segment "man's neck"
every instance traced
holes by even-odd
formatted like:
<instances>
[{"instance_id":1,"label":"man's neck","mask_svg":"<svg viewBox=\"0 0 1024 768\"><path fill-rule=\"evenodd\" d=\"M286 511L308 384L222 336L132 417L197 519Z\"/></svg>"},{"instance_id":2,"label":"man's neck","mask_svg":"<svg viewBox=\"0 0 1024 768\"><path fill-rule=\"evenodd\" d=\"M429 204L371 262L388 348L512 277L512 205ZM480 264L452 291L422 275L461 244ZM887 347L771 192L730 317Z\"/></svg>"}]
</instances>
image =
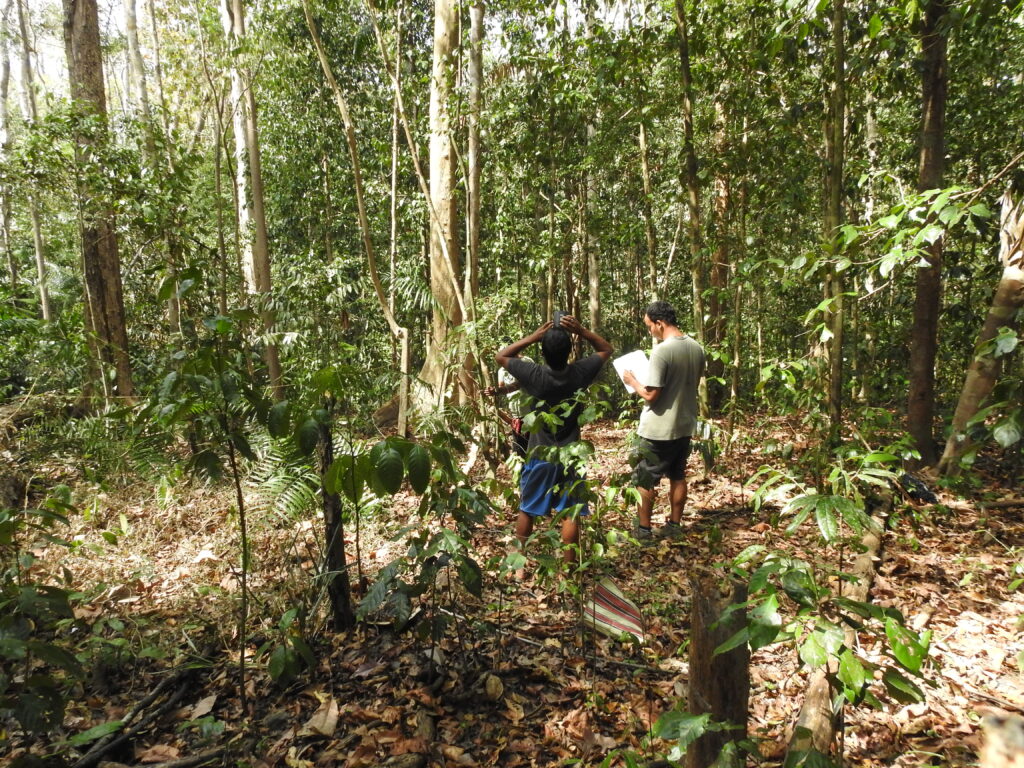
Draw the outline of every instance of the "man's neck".
<instances>
[{"instance_id":1,"label":"man's neck","mask_svg":"<svg viewBox=\"0 0 1024 768\"><path fill-rule=\"evenodd\" d=\"M686 335L677 326L669 326L666 327L661 340L664 341L674 338L681 338Z\"/></svg>"}]
</instances>

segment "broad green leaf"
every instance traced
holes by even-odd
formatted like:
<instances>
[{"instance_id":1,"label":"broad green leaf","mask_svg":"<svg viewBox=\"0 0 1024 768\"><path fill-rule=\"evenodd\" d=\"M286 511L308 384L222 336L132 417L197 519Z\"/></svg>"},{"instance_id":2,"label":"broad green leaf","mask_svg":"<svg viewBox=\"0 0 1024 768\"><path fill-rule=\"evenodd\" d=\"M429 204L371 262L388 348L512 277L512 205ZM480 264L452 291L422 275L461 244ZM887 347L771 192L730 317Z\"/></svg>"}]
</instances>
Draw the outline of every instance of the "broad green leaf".
<instances>
[{"instance_id":1,"label":"broad green leaf","mask_svg":"<svg viewBox=\"0 0 1024 768\"><path fill-rule=\"evenodd\" d=\"M802 661L810 667L815 668L822 666L828 661L828 654L822 642L822 636L820 632L816 630L809 634L799 648L799 655Z\"/></svg>"},{"instance_id":2,"label":"broad green leaf","mask_svg":"<svg viewBox=\"0 0 1024 768\"><path fill-rule=\"evenodd\" d=\"M406 455L406 466L410 485L415 493L421 494L429 487L431 465L429 453L422 446L413 444Z\"/></svg>"},{"instance_id":3,"label":"broad green leaf","mask_svg":"<svg viewBox=\"0 0 1024 768\"><path fill-rule=\"evenodd\" d=\"M395 494L401 486L404 474L404 467L400 453L389 445L378 453L376 462L373 468L375 476L384 490L391 495Z\"/></svg>"},{"instance_id":4,"label":"broad green leaf","mask_svg":"<svg viewBox=\"0 0 1024 768\"><path fill-rule=\"evenodd\" d=\"M877 37L883 26L883 22L877 13L873 14L869 22L868 34L870 39L873 39Z\"/></svg>"},{"instance_id":5,"label":"broad green leaf","mask_svg":"<svg viewBox=\"0 0 1024 768\"><path fill-rule=\"evenodd\" d=\"M666 740L677 741L679 747L683 750L704 734L708 727L711 714L693 715L683 712L673 710L663 714L655 723L653 730L655 737Z\"/></svg>"},{"instance_id":6,"label":"broad green leaf","mask_svg":"<svg viewBox=\"0 0 1024 768\"><path fill-rule=\"evenodd\" d=\"M866 670L860 661L851 650L847 649L841 653L838 673L838 677L846 688L845 694L848 700L852 702L859 696L868 678Z\"/></svg>"},{"instance_id":7,"label":"broad green leaf","mask_svg":"<svg viewBox=\"0 0 1024 768\"><path fill-rule=\"evenodd\" d=\"M290 427L291 411L291 405L289 401L285 400L273 405L270 409L268 416L268 429L272 437L277 438L283 437L287 435Z\"/></svg>"},{"instance_id":8,"label":"broad green leaf","mask_svg":"<svg viewBox=\"0 0 1024 768\"><path fill-rule=\"evenodd\" d=\"M305 419L297 428L295 434L296 443L302 454L307 455L311 454L316 447L319 440L320 431L320 426L316 419L311 416Z\"/></svg>"},{"instance_id":9,"label":"broad green leaf","mask_svg":"<svg viewBox=\"0 0 1024 768\"><path fill-rule=\"evenodd\" d=\"M198 472L212 480L219 479L222 473L222 465L219 456L211 450L202 450L193 457L193 465Z\"/></svg>"},{"instance_id":10,"label":"broad green leaf","mask_svg":"<svg viewBox=\"0 0 1024 768\"><path fill-rule=\"evenodd\" d=\"M714 649L713 655L716 656L726 653L738 647L746 644L750 639L750 629L745 627L735 633L729 638Z\"/></svg>"},{"instance_id":11,"label":"broad green leaf","mask_svg":"<svg viewBox=\"0 0 1024 768\"><path fill-rule=\"evenodd\" d=\"M883 682L889 694L898 701L909 704L924 701L924 693L915 683L893 668L888 668L883 674Z\"/></svg>"},{"instance_id":12,"label":"broad green leaf","mask_svg":"<svg viewBox=\"0 0 1024 768\"><path fill-rule=\"evenodd\" d=\"M819 497L815 506L815 518L822 536L827 543L830 543L837 538L839 530L838 522L835 509L830 502L830 497Z\"/></svg>"},{"instance_id":13,"label":"broad green leaf","mask_svg":"<svg viewBox=\"0 0 1024 768\"><path fill-rule=\"evenodd\" d=\"M1021 431L1014 423L1007 421L996 426L993 431L993 437L1003 449L1007 448L1015 444L1021 440Z\"/></svg>"},{"instance_id":14,"label":"broad green leaf","mask_svg":"<svg viewBox=\"0 0 1024 768\"><path fill-rule=\"evenodd\" d=\"M55 645L37 640L28 640L27 649L38 658L50 665L62 668L71 673L77 675L82 674L82 668L76 657L67 651Z\"/></svg>"},{"instance_id":15,"label":"broad green leaf","mask_svg":"<svg viewBox=\"0 0 1024 768\"><path fill-rule=\"evenodd\" d=\"M782 624L782 618L778 610L779 606L777 596L771 595L762 603L749 613L749 623L750 645L752 651L766 646L773 642L779 634Z\"/></svg>"},{"instance_id":16,"label":"broad green leaf","mask_svg":"<svg viewBox=\"0 0 1024 768\"><path fill-rule=\"evenodd\" d=\"M923 644L919 639L917 634L908 629L893 618L887 618L885 625L886 635L889 641L891 650L897 661L907 669L915 673L919 672L928 652L927 639Z\"/></svg>"},{"instance_id":17,"label":"broad green leaf","mask_svg":"<svg viewBox=\"0 0 1024 768\"><path fill-rule=\"evenodd\" d=\"M93 727L68 739L70 745L78 747L83 746L118 731L123 727L125 721L119 720L113 720Z\"/></svg>"}]
</instances>

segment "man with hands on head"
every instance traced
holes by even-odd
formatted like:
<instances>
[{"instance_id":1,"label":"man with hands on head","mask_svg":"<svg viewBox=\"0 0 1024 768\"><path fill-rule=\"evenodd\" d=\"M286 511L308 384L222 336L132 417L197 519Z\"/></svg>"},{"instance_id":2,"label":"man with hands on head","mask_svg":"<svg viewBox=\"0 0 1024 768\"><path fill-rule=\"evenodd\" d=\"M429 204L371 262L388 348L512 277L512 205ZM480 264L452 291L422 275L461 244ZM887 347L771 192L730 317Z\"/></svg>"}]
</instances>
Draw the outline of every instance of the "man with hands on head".
<instances>
[{"instance_id":1,"label":"man with hands on head","mask_svg":"<svg viewBox=\"0 0 1024 768\"><path fill-rule=\"evenodd\" d=\"M558 449L580 440L579 416L583 406L573 402L577 394L592 383L613 351L611 344L570 315L557 315L559 325L547 321L534 332L507 346L496 354L496 363L514 376L522 390L534 399L533 411L538 417L536 426L529 436L527 459L520 476L520 506L515 533L522 548L533 531L533 518L547 515L552 510L562 512L581 503L573 493L573 487L580 481L573 471L554 459ZM561 535L566 563L572 562L579 539L577 514L569 514L562 520ZM570 334L578 335L590 343L595 352L587 357L569 364L572 345ZM522 360L519 355L530 346L540 342L544 365ZM579 506L579 514L587 514L586 505ZM553 414L554 418L544 418L544 414Z\"/></svg>"},{"instance_id":2,"label":"man with hands on head","mask_svg":"<svg viewBox=\"0 0 1024 768\"><path fill-rule=\"evenodd\" d=\"M686 465L690 453L692 435L696 432L698 413L698 387L705 368L705 354L699 343L680 330L674 308L665 301L654 301L645 311L644 322L652 337L660 342L652 352L646 382L640 383L632 371L624 371L622 378L644 401L637 432L639 443L637 461L632 481L641 496L636 531L638 539L652 538L651 515L657 487L662 477L669 477L670 518L657 535L675 536L681 532L680 523L687 498Z\"/></svg>"}]
</instances>

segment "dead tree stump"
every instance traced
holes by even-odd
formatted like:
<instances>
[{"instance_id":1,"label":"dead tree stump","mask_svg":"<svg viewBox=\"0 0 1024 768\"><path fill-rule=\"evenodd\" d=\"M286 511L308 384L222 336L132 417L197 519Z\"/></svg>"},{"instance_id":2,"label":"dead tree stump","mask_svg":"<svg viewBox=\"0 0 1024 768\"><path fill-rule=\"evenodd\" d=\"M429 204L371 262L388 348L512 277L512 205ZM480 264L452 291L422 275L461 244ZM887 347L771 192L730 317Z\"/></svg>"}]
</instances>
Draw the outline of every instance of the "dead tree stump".
<instances>
[{"instance_id":1,"label":"dead tree stump","mask_svg":"<svg viewBox=\"0 0 1024 768\"><path fill-rule=\"evenodd\" d=\"M746 626L745 610L735 610L723 619L729 606L747 601L746 585L727 580L720 572L700 571L691 574L692 597L689 667L689 712L694 715L709 713L713 722L730 724L730 729L706 733L689 747L686 754L686 768L707 768L717 761L726 743L746 739L750 684L749 670L750 652L746 643L718 656L714 654L715 649ZM738 755L734 765L739 766L745 762Z\"/></svg>"}]
</instances>

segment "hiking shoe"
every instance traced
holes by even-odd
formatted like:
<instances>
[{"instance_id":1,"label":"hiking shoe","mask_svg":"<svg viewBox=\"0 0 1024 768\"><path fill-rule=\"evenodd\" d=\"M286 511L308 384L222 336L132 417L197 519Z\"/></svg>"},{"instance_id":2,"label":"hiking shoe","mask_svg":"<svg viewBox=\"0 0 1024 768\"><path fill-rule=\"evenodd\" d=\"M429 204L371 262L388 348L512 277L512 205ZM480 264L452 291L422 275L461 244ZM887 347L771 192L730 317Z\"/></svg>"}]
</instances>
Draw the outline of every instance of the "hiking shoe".
<instances>
[{"instance_id":1,"label":"hiking shoe","mask_svg":"<svg viewBox=\"0 0 1024 768\"><path fill-rule=\"evenodd\" d=\"M639 522L635 522L633 528L633 534L636 539L642 541L651 541L654 537L654 532L649 528L644 528L639 525Z\"/></svg>"},{"instance_id":2,"label":"hiking shoe","mask_svg":"<svg viewBox=\"0 0 1024 768\"><path fill-rule=\"evenodd\" d=\"M664 538L673 539L681 537L683 534L683 527L678 523L669 522L652 531L653 535L658 538Z\"/></svg>"}]
</instances>

